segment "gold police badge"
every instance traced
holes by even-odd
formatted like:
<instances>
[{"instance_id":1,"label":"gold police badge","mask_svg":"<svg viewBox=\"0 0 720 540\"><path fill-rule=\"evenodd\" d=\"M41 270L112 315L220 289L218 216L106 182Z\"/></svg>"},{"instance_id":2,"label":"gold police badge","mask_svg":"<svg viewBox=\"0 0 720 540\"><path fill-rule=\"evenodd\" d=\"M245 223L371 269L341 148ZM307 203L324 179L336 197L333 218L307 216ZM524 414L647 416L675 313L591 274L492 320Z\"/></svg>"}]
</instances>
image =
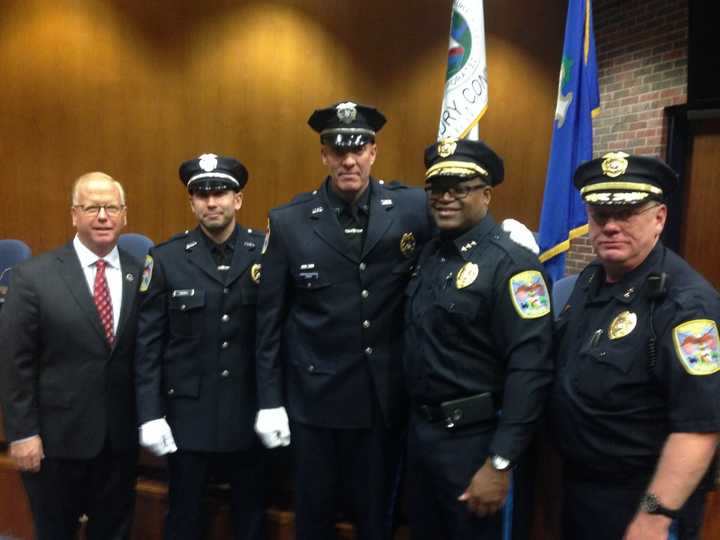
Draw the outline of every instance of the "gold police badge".
<instances>
[{"instance_id":1,"label":"gold police badge","mask_svg":"<svg viewBox=\"0 0 720 540\"><path fill-rule=\"evenodd\" d=\"M261 264L257 263L256 263L252 265L250 272L250 276L253 282L257 284L259 284L261 276Z\"/></svg>"},{"instance_id":2,"label":"gold police badge","mask_svg":"<svg viewBox=\"0 0 720 540\"><path fill-rule=\"evenodd\" d=\"M400 242L400 248L401 252L406 258L410 258L413 254L415 250L416 246L416 240L412 232L407 232L402 235Z\"/></svg>"},{"instance_id":3,"label":"gold police badge","mask_svg":"<svg viewBox=\"0 0 720 540\"><path fill-rule=\"evenodd\" d=\"M475 281L479 273L479 269L476 263L468 262L461 267L456 276L456 288L461 289L466 287L470 285Z\"/></svg>"},{"instance_id":4,"label":"gold police badge","mask_svg":"<svg viewBox=\"0 0 720 540\"><path fill-rule=\"evenodd\" d=\"M625 173L628 165L627 157L630 156L624 152L610 152L603 156L604 159L601 165L602 169L604 175L613 178L621 175Z\"/></svg>"},{"instance_id":5,"label":"gold police badge","mask_svg":"<svg viewBox=\"0 0 720 540\"><path fill-rule=\"evenodd\" d=\"M623 311L614 318L609 327L608 331L608 335L611 340L619 339L628 335L634 330L637 324L637 316L635 313L628 311Z\"/></svg>"},{"instance_id":6,"label":"gold police badge","mask_svg":"<svg viewBox=\"0 0 720 540\"><path fill-rule=\"evenodd\" d=\"M443 138L438 141L437 150L440 157L444 158L453 155L457 147L457 138L447 137L449 138Z\"/></svg>"}]
</instances>

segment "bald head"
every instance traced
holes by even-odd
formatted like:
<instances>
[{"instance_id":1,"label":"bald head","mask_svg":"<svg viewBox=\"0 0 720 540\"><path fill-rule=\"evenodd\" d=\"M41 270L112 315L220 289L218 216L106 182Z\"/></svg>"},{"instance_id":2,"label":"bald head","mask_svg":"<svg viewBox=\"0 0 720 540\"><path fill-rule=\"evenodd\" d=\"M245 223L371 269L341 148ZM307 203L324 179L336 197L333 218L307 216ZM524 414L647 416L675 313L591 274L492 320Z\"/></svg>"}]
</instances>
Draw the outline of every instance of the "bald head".
<instances>
[{"instance_id":1,"label":"bald head","mask_svg":"<svg viewBox=\"0 0 720 540\"><path fill-rule=\"evenodd\" d=\"M125 195L123 187L120 182L117 181L109 175L102 172L96 171L92 172L86 173L77 178L73 184L71 195L71 202L73 206L80 204L79 202L80 190L88 183L92 181L109 182L115 186L119 193L121 205L125 206Z\"/></svg>"}]
</instances>

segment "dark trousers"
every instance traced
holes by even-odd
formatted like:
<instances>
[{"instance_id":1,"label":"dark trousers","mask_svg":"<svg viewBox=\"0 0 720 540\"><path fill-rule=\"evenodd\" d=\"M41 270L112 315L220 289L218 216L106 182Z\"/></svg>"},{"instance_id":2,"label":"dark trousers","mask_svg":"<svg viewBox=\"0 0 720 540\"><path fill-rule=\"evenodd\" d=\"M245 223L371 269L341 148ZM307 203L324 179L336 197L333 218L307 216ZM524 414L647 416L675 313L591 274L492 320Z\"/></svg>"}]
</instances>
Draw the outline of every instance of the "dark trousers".
<instances>
[{"instance_id":1,"label":"dark trousers","mask_svg":"<svg viewBox=\"0 0 720 540\"><path fill-rule=\"evenodd\" d=\"M351 511L355 526L356 540L386 540L391 534L393 497L398 481L400 457L402 450L403 433L380 426L369 429L332 429L315 427L293 421L291 428L295 467L295 492L296 540L331 540L336 538L335 529L338 501L345 502Z\"/></svg>"},{"instance_id":2,"label":"dark trousers","mask_svg":"<svg viewBox=\"0 0 720 540\"><path fill-rule=\"evenodd\" d=\"M476 471L481 468L487 458L492 432L480 432L471 428L452 432L447 430L442 423L429 423L413 413L408 434L407 489L408 518L412 540L500 540L502 536L502 511L487 517L479 518L468 509L466 504L457 500L469 484Z\"/></svg>"},{"instance_id":3,"label":"dark trousers","mask_svg":"<svg viewBox=\"0 0 720 540\"><path fill-rule=\"evenodd\" d=\"M112 454L106 446L97 457L87 460L73 460L44 458L39 473L22 472L22 479L29 498L37 540L74 540L79 526L79 518L84 514L88 516L86 535L87 540L121 540L130 538L135 496L135 483L137 460L137 452Z\"/></svg>"},{"instance_id":4,"label":"dark trousers","mask_svg":"<svg viewBox=\"0 0 720 540\"><path fill-rule=\"evenodd\" d=\"M207 519L206 503L208 482L211 475L215 474L229 482L231 491L231 513L235 540L262 540L265 536L265 525L264 512L266 489L264 464L262 451L257 447L250 450L222 453L179 451L168 455L169 491L169 509L166 518L164 536L166 540L198 540L204 537Z\"/></svg>"},{"instance_id":5,"label":"dark trousers","mask_svg":"<svg viewBox=\"0 0 720 540\"><path fill-rule=\"evenodd\" d=\"M642 496L646 492L647 481L628 486L626 479L624 486L598 479L576 478L570 475L563 483L563 516L562 520L563 538L567 540L621 540L626 530L636 513ZM699 540L702 526L706 489L698 489L686 502L678 519L673 524L677 540Z\"/></svg>"}]
</instances>

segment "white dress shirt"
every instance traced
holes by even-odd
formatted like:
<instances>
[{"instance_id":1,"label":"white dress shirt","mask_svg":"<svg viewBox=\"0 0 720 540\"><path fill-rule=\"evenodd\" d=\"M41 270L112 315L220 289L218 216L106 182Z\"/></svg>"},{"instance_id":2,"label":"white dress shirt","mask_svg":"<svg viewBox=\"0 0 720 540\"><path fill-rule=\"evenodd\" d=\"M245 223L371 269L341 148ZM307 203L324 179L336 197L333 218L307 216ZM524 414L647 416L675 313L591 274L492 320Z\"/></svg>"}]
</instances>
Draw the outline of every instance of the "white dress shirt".
<instances>
[{"instance_id":1,"label":"white dress shirt","mask_svg":"<svg viewBox=\"0 0 720 540\"><path fill-rule=\"evenodd\" d=\"M88 285L91 297L93 296L94 283L97 270L95 264L99 258L105 259L106 264L106 268L105 272L111 299L113 311L113 333L117 334L121 305L123 281L118 248L115 246L109 254L103 257L99 257L87 248L76 235L73 241L73 245L77 254Z\"/></svg>"}]
</instances>

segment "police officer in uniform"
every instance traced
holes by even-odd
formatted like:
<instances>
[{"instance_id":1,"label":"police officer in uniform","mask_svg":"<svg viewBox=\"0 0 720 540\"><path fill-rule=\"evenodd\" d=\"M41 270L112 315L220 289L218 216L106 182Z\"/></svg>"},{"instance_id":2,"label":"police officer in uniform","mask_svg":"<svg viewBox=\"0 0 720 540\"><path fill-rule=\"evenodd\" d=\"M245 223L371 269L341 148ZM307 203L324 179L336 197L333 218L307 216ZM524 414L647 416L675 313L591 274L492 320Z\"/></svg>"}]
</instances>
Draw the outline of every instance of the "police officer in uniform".
<instances>
[{"instance_id":1,"label":"police officer in uniform","mask_svg":"<svg viewBox=\"0 0 720 540\"><path fill-rule=\"evenodd\" d=\"M189 193L191 209L200 223L194 230L177 235L153 248L147 258L140 288L141 299L136 360L136 381L141 443L158 455L168 454L169 488L169 511L166 518L165 539L199 539L203 537L205 514L204 503L208 478L215 471L229 480L235 539L263 539L263 472L259 442L253 428L257 405L254 344L256 327L256 308L260 270L261 235L236 223L235 215L244 201L242 190L248 179L247 169L235 158L205 154L181 164L179 174Z\"/></svg>"},{"instance_id":2,"label":"police officer in uniform","mask_svg":"<svg viewBox=\"0 0 720 540\"><path fill-rule=\"evenodd\" d=\"M677 184L676 173L659 159L614 152L579 166L573 179L587 205L590 238L598 258L582 272L558 322L556 333L558 371L550 408L557 444L565 461L563 536L568 540L664 539L670 537L684 540L699 538L704 496L711 476L708 472L720 429L720 365L717 323L720 313L720 302L717 292L681 258L663 246L659 239L668 212L664 200Z\"/></svg>"},{"instance_id":3,"label":"police officer in uniform","mask_svg":"<svg viewBox=\"0 0 720 540\"><path fill-rule=\"evenodd\" d=\"M493 189L504 179L503 161L482 141L446 139L428 147L425 153L426 183L430 209L440 233L424 247L407 290L404 364L412 406L408 440L408 510L412 539L500 540L503 528L501 511L509 490L513 468L528 445L542 410L552 377L550 305L547 284L536 256L513 242L487 212Z\"/></svg>"},{"instance_id":4,"label":"police officer in uniform","mask_svg":"<svg viewBox=\"0 0 720 540\"><path fill-rule=\"evenodd\" d=\"M345 499L353 511L358 539L381 540L388 535L389 496L394 486L407 407L401 366L403 292L413 270L417 249L431 234L423 190L385 183L369 176L376 154L375 136L386 120L377 109L346 101L313 113L307 123L320 134L322 160L330 173L315 191L298 195L292 202L270 211L258 307L258 382L260 406L256 428L267 447L288 443L291 434L295 459L295 502L297 539L320 540L335 538L336 500Z\"/></svg>"}]
</instances>

